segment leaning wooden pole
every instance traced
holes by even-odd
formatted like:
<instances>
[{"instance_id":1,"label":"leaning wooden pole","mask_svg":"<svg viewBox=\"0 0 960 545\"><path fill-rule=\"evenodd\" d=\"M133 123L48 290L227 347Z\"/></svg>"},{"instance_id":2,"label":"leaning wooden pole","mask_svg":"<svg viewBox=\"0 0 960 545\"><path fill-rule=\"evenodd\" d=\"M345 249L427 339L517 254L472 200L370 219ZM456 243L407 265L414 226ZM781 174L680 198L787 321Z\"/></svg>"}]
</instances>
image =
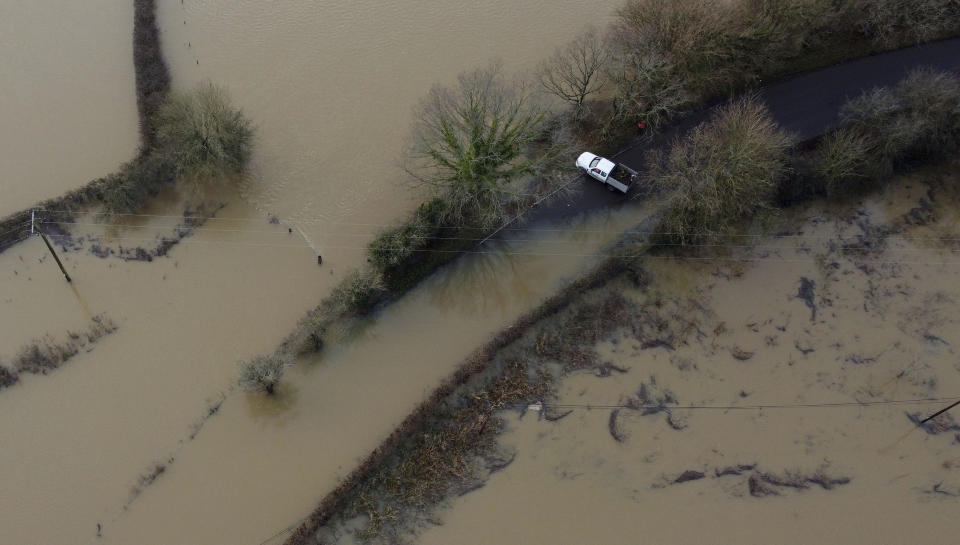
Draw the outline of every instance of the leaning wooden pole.
<instances>
[{"instance_id":1,"label":"leaning wooden pole","mask_svg":"<svg viewBox=\"0 0 960 545\"><path fill-rule=\"evenodd\" d=\"M922 425L936 417L942 414L959 405L960 405L960 400L959 400L922 420L918 425Z\"/></svg>"},{"instance_id":2,"label":"leaning wooden pole","mask_svg":"<svg viewBox=\"0 0 960 545\"><path fill-rule=\"evenodd\" d=\"M45 234L38 228L36 226L35 221L33 225L36 232L40 235L47 247L50 252L53 256L56 262L68 283L72 282L72 280Z\"/></svg>"}]
</instances>

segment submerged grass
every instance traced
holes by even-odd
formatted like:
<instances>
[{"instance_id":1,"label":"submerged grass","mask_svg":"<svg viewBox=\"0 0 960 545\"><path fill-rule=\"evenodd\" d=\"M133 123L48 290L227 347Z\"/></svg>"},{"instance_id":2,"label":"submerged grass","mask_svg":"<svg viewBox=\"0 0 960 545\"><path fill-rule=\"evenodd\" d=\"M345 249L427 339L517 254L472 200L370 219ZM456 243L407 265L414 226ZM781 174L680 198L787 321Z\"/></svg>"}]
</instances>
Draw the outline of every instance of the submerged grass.
<instances>
[{"instance_id":1,"label":"submerged grass","mask_svg":"<svg viewBox=\"0 0 960 545\"><path fill-rule=\"evenodd\" d=\"M117 327L109 317L102 314L93 317L90 324L84 329L79 331L68 331L65 338L57 339L50 335L46 335L29 343L21 348L11 361L14 377L18 373L45 374L56 369L90 345L96 342L102 337L115 331Z\"/></svg>"}]
</instances>

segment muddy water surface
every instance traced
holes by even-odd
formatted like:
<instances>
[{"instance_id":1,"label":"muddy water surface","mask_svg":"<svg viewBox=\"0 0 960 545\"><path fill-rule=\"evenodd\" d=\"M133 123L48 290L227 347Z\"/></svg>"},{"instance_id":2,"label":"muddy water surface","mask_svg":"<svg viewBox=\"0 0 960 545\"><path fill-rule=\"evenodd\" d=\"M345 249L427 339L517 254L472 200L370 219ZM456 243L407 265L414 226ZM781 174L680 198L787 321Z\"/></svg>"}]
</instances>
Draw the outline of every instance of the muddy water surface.
<instances>
[{"instance_id":1,"label":"muddy water surface","mask_svg":"<svg viewBox=\"0 0 960 545\"><path fill-rule=\"evenodd\" d=\"M139 476L170 457L220 395L231 387L237 376L236 361L271 349L339 276L316 266L312 251L301 241L294 244L286 229L263 222L260 233L202 230L174 249L170 256L147 263L98 258L86 251L60 253L75 282L66 284L39 238L28 241L0 255L0 359L9 362L19 346L45 333L62 339L69 330L81 330L93 314L106 313L120 328L87 348L56 371L45 376L24 376L20 384L0 392L0 435L4 438L0 456L0 510L6 543L77 543L93 537L97 521L106 524L127 502ZM139 238L153 238L158 222L115 234L123 238L101 238L115 246L145 244ZM236 201L221 212L246 216L255 212ZM214 221L206 225L230 225L227 221Z\"/></svg>"},{"instance_id":2,"label":"muddy water surface","mask_svg":"<svg viewBox=\"0 0 960 545\"><path fill-rule=\"evenodd\" d=\"M956 243L956 196L949 191L934 193L939 206L931 208L928 187L909 178L899 187L851 207L811 208L791 214L782 227L790 236L758 242L756 250L701 262L647 261L651 284L643 290L623 283L611 286L684 328L661 331L672 347L643 348L631 332L618 332L597 346L604 360L630 370L603 379L584 372L562 381L557 402L575 406L568 416L556 422L514 416L502 443L517 454L514 462L477 491L455 500L417 540L421 544L524 542L577 543L955 543L955 514L960 496L960 417L945 419L930 433L914 427L906 414L927 415L948 404L858 404L920 398L954 398L960 390L960 367L957 363L960 257ZM624 404L643 395L642 383L649 400L669 390L678 405L727 406L731 409L672 409L671 413L622 409L612 421L611 410L585 407ZM874 246L884 226L904 225L915 224ZM849 403L832 407L772 407L768 406ZM829 489L808 479L832 479Z\"/></svg>"},{"instance_id":3,"label":"muddy water surface","mask_svg":"<svg viewBox=\"0 0 960 545\"><path fill-rule=\"evenodd\" d=\"M228 206L165 257L146 263L92 256L88 239L79 251L61 250L75 283L67 285L37 239L0 254L0 357L8 362L19 346L46 333L59 337L85 326L91 314L106 313L120 328L47 376L31 377L0 393L1 481L0 515L5 540L15 543L72 543L94 541L98 522L106 539L121 543L253 543L306 513L457 361L489 333L543 296L613 233L573 235L561 256L531 258L487 255L437 278L397 311L321 361L290 370L281 403L230 393L240 359L267 352L364 256L362 248L380 225L400 216L417 200L400 184L398 162L414 102L436 81L453 82L456 73L500 56L510 72L530 66L580 29L581 20L606 16L611 6L569 1L457 6L444 3L159 2L158 14L175 85L184 89L205 78L224 85L259 127L254 164L241 199L227 194ZM64 191L108 172L132 155L137 141L130 48L131 6L88 4L68 17L59 4L7 3L0 9L3 43L17 53L3 57L4 100L17 99L18 108L3 108L4 172L1 214ZM170 232L183 209L177 197L161 201L119 230L103 227L91 216L66 229L112 247L152 246L157 235ZM300 221L306 236L266 222L266 211ZM230 396L217 417L190 442L204 416L225 395ZM152 474L158 465L169 469L135 499L139 476ZM111 148L74 153L80 141ZM314 248L324 252L324 267L316 267ZM634 220L621 218L611 224L612 232ZM51 186L37 185L36 170Z\"/></svg>"},{"instance_id":4,"label":"muddy water surface","mask_svg":"<svg viewBox=\"0 0 960 545\"><path fill-rule=\"evenodd\" d=\"M0 164L0 217L81 186L93 179L110 173L122 162L132 158L139 142L135 99L131 36L133 19L133 3L113 0L55 1L4 0L0 6Z\"/></svg>"},{"instance_id":5,"label":"muddy water surface","mask_svg":"<svg viewBox=\"0 0 960 545\"><path fill-rule=\"evenodd\" d=\"M104 537L106 543L127 543L146 533L163 542L258 543L309 513L317 501L353 469L464 357L494 332L551 293L566 279L576 276L592 258L588 257L621 230L633 224L637 210L575 223L571 233L550 236L553 251L543 256L544 243L541 236L527 234L524 241L492 246L488 253L470 255L376 316L374 321L351 333L345 341L326 348L322 357L300 363L290 370L277 400L241 393L231 397L197 437L188 444L160 480L145 491L129 510L112 521Z\"/></svg>"},{"instance_id":6,"label":"muddy water surface","mask_svg":"<svg viewBox=\"0 0 960 545\"><path fill-rule=\"evenodd\" d=\"M253 162L254 175L247 188L249 198L260 207L282 217L382 224L391 222L421 200L419 194L404 184L400 163L415 104L434 83L451 84L459 72L479 67L495 58L501 59L508 74L525 73L557 46L581 30L585 20L602 26L620 1L584 2L580 0L510 2L384 1L258 1L189 0L184 3L162 1L158 13L164 39L164 53L170 65L176 88L186 88L205 78L228 87L233 97L258 126L258 139ZM323 226L314 226L309 235L329 244L346 242L326 239Z\"/></svg>"}]
</instances>

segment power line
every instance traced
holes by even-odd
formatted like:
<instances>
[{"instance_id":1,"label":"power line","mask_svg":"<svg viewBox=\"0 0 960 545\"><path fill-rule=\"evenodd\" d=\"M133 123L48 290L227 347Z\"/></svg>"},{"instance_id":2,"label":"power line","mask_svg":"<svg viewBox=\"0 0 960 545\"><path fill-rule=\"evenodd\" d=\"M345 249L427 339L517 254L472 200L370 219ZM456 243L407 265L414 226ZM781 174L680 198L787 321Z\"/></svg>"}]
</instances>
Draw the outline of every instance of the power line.
<instances>
[{"instance_id":1,"label":"power line","mask_svg":"<svg viewBox=\"0 0 960 545\"><path fill-rule=\"evenodd\" d=\"M796 250L806 250L806 248L795 246L790 247L771 245L743 244L721 244L658 242L648 244L654 247L706 247L745 248L775 250L791 249ZM289 236L289 232L273 230L222 229L216 228L169 226L138 226L134 229L164 230L171 229L180 229L194 231L201 231L247 233L255 233L282 236ZM545 244L586 244L591 241L528 239L510 238L507 242L523 242ZM481 241L481 243L489 238L467 237L454 237L428 236L411 236L415 240L444 240ZM53 222L47 221L40 224L61 225L74 225L115 227L115 224L86 222ZM628 229L621 232L623 234L675 235L681 234L675 233L633 230ZM370 233L333 233L324 233L323 237L368 237ZM863 250L872 250L873 248L865 246L844 246L840 248L844 252ZM923 248L903 249L888 249L900 252L917 252L927 250ZM111 239L148 240L140 238L136 239L129 237L110 237ZM960 252L960 248L942 248L941 250ZM396 251L406 251L406 248L396 247ZM712 236L708 233L699 233L699 235ZM938 240L952 240L954 239L940 238ZM696 235L696 233L684 233L688 235ZM773 236L769 238L788 238ZM395 249L387 247L386 250Z\"/></svg>"},{"instance_id":2,"label":"power line","mask_svg":"<svg viewBox=\"0 0 960 545\"><path fill-rule=\"evenodd\" d=\"M774 256L754 257L692 256L664 255L651 255L644 252L618 254L603 252L544 252L497 250L454 250L432 249L407 249L412 253L442 253L482 255L534 256L545 257L583 257L631 259L640 257L653 260L696 261L738 262L746 263L761 262L816 264L816 259L790 259ZM179 239L177 244L194 244L281 248L310 248L305 244L287 244L197 240ZM960 265L960 261L904 260L880 259L865 259L859 261L865 264L884 265L918 265L949 266ZM367 251L369 246L343 245L326 245L327 249ZM114 241L161 242L165 239L130 237L113 237ZM884 252L896 253L922 251L922 249L888 249ZM769 247L774 250L808 251L807 248L785 247ZM730 245L710 245L689 244L685 247L738 247ZM65 234L49 234L51 238L64 237L69 239L73 235ZM940 249L952 253L960 253L960 250ZM651 248L658 244L650 244ZM750 248L757 248L750 246L743 246Z\"/></svg>"},{"instance_id":3,"label":"power line","mask_svg":"<svg viewBox=\"0 0 960 545\"><path fill-rule=\"evenodd\" d=\"M924 405L958 401L958 397L940 397L938 398L919 398L869 401L834 402L802 403L781 403L738 405L713 405L707 404L675 405L653 404L619 404L599 403L595 404L581 403L506 404L504 408L517 409L528 409L535 406L545 409L551 408L558 409L575 409L598 410L627 408L641 410L645 409L664 410L751 410L774 409L802 409L864 407L892 405Z\"/></svg>"},{"instance_id":4,"label":"power line","mask_svg":"<svg viewBox=\"0 0 960 545\"><path fill-rule=\"evenodd\" d=\"M29 227L30 223L29 221L19 226L9 230L2 233L0 233L0 237L1 237L10 233L14 233L15 232L20 231L28 227Z\"/></svg>"},{"instance_id":5,"label":"power line","mask_svg":"<svg viewBox=\"0 0 960 545\"><path fill-rule=\"evenodd\" d=\"M724 238L760 238L822 240L829 240L837 237L825 235L750 233L729 234L700 232L676 232L634 229L582 229L560 228L516 227L502 230L507 231L585 233L620 233L669 236L673 235L710 236ZM281 223L298 224L319 224L343 226L378 227L390 229L404 226L401 224L390 224L343 222L330 221L326 218L309 218L303 219L285 218L277 220ZM126 214L116 214L120 216L187 219L197 219L209 221L265 222L263 217L234 218L173 215ZM938 237L916 236L883 235L875 238L882 240L941 241L947 242L960 241L960 237ZM435 227L441 229L480 230L485 231L489 228L466 225L449 225ZM41 223L60 224L81 223L52 221L47 220ZM117 226L109 223L91 223L91 225ZM482 236L466 240L483 240ZM191 229L211 229L213 228L194 227ZM147 226L139 226L135 228L142 228Z\"/></svg>"}]
</instances>

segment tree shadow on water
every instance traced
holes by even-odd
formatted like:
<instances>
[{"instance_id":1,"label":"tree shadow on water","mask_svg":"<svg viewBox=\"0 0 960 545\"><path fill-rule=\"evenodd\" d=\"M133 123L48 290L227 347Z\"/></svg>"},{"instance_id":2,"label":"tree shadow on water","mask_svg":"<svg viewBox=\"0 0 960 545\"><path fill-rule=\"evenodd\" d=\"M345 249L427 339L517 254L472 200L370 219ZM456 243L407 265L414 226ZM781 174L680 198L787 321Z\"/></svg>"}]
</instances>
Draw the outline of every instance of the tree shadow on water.
<instances>
[{"instance_id":1,"label":"tree shadow on water","mask_svg":"<svg viewBox=\"0 0 960 545\"><path fill-rule=\"evenodd\" d=\"M245 394L248 413L253 419L277 419L285 416L289 417L293 408L296 406L299 395L299 389L288 381L281 380L275 388L274 394L270 395L249 393Z\"/></svg>"}]
</instances>

